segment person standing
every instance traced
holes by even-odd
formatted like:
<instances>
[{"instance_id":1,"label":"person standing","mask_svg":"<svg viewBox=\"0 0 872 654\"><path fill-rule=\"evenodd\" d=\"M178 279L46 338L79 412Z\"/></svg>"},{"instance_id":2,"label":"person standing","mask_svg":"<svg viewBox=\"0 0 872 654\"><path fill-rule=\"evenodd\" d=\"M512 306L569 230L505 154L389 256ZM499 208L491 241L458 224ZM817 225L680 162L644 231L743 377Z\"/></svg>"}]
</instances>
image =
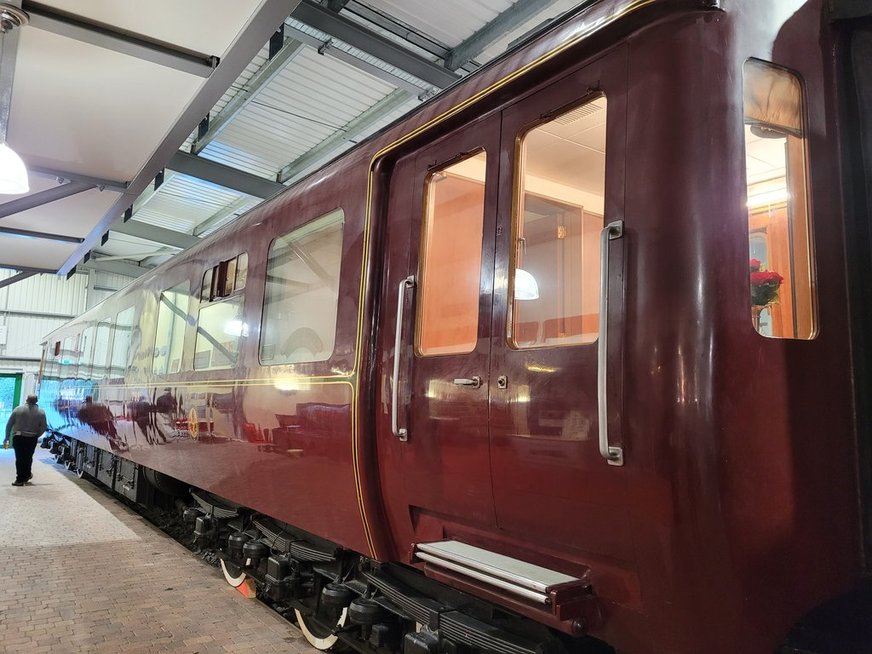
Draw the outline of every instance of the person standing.
<instances>
[{"instance_id":1,"label":"person standing","mask_svg":"<svg viewBox=\"0 0 872 654\"><path fill-rule=\"evenodd\" d=\"M16 459L16 480L11 484L15 486L24 486L32 477L32 461L38 438L47 430L47 426L45 412L37 406L38 399L36 395L28 395L25 404L14 409L7 422L3 447L7 447L11 436Z\"/></svg>"}]
</instances>

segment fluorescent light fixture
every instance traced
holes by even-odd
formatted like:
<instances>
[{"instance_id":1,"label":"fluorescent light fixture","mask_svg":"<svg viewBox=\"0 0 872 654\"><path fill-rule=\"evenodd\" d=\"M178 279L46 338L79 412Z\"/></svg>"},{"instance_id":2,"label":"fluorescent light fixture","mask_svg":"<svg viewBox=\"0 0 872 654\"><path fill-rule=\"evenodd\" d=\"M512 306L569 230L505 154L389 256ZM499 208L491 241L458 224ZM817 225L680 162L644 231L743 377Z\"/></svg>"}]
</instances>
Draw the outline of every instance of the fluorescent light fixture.
<instances>
[{"instance_id":1,"label":"fluorescent light fixture","mask_svg":"<svg viewBox=\"0 0 872 654\"><path fill-rule=\"evenodd\" d=\"M749 196L747 205L749 209L755 209L767 206L782 204L786 202L790 199L790 195L787 189L775 189L773 190Z\"/></svg>"},{"instance_id":2,"label":"fluorescent light fixture","mask_svg":"<svg viewBox=\"0 0 872 654\"><path fill-rule=\"evenodd\" d=\"M532 274L518 267L515 271L514 300L533 300L539 298L539 291L538 284Z\"/></svg>"}]
</instances>

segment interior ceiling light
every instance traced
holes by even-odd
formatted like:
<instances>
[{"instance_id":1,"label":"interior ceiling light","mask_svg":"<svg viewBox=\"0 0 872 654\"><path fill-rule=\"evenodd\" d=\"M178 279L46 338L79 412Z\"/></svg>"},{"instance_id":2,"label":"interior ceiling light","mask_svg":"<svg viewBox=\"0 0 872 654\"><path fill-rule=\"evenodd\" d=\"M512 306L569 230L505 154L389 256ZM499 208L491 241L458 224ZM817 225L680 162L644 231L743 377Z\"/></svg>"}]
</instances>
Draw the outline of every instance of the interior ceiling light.
<instances>
[{"instance_id":1,"label":"interior ceiling light","mask_svg":"<svg viewBox=\"0 0 872 654\"><path fill-rule=\"evenodd\" d=\"M18 42L18 33L13 32L14 28L26 25L29 21L29 15L19 7L13 4L0 2L0 194L23 194L29 192L29 184L26 167L20 157L6 144Z\"/></svg>"},{"instance_id":2,"label":"interior ceiling light","mask_svg":"<svg viewBox=\"0 0 872 654\"><path fill-rule=\"evenodd\" d=\"M538 284L533 275L529 272L518 267L515 271L514 298L517 300L534 300L539 298L539 291Z\"/></svg>"}]
</instances>

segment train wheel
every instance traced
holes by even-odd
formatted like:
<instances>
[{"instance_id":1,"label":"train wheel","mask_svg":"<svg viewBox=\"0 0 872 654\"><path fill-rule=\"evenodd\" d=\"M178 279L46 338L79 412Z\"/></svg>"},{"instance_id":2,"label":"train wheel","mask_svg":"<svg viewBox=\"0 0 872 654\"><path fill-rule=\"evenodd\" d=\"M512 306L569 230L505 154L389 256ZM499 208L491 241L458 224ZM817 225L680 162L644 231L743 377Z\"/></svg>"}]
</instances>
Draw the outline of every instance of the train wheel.
<instances>
[{"instance_id":1,"label":"train wheel","mask_svg":"<svg viewBox=\"0 0 872 654\"><path fill-rule=\"evenodd\" d=\"M332 633L332 628L326 627L319 623L315 618L303 616L299 610L295 608L295 612L298 624L306 640L315 648L323 651L332 650L336 651L344 648L344 644L340 642L338 637ZM344 608L335 626L340 628L346 624L348 608Z\"/></svg>"},{"instance_id":2,"label":"train wheel","mask_svg":"<svg viewBox=\"0 0 872 654\"><path fill-rule=\"evenodd\" d=\"M245 580L247 576L245 572L240 567L221 559L220 563L223 574L228 584L235 588L240 586Z\"/></svg>"}]
</instances>

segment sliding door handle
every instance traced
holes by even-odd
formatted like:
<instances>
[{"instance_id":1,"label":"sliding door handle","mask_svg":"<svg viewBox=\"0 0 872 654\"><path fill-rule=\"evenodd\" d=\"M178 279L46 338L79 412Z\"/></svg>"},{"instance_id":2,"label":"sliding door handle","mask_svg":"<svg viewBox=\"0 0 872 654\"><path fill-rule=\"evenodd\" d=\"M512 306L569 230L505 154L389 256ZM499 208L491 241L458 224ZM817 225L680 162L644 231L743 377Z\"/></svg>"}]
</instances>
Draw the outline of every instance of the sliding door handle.
<instances>
[{"instance_id":1,"label":"sliding door handle","mask_svg":"<svg viewBox=\"0 0 872 654\"><path fill-rule=\"evenodd\" d=\"M597 372L599 446L600 454L611 465L623 467L624 463L622 447L610 446L608 428L608 327L609 305L609 263L610 241L623 237L623 221L619 220L608 224L601 232L601 255L598 345Z\"/></svg>"},{"instance_id":2,"label":"sliding door handle","mask_svg":"<svg viewBox=\"0 0 872 654\"><path fill-rule=\"evenodd\" d=\"M411 275L401 281L398 288L398 295L395 334L393 371L392 376L392 394L391 409L392 431L395 437L402 441L408 440L408 432L406 428L399 426L399 409L398 405L399 399L400 366L405 294L406 288L415 288L415 277Z\"/></svg>"}]
</instances>

